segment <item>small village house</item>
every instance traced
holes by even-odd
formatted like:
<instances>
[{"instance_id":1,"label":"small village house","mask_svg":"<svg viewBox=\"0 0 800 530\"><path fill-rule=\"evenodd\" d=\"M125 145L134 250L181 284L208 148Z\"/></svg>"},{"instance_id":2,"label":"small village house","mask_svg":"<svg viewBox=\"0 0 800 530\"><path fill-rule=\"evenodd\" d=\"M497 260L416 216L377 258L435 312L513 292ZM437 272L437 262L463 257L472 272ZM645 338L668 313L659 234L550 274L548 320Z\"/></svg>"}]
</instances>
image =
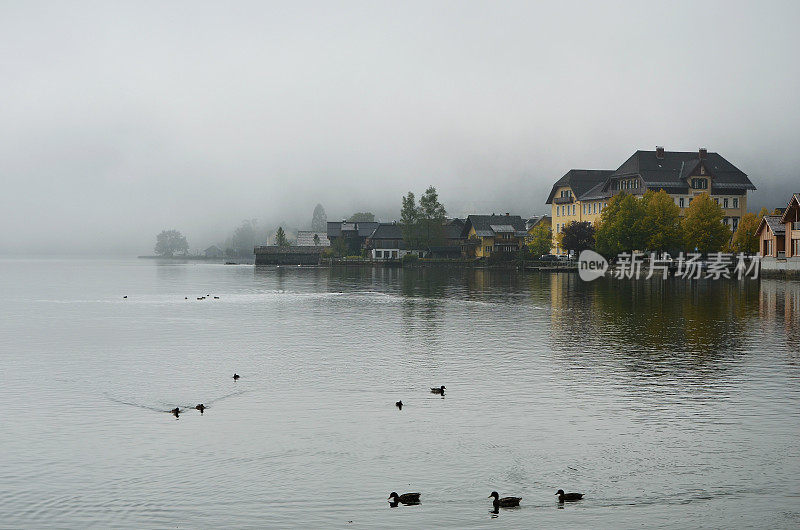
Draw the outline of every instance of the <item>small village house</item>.
<instances>
[{"instance_id":1,"label":"small village house","mask_svg":"<svg viewBox=\"0 0 800 530\"><path fill-rule=\"evenodd\" d=\"M783 214L779 220L784 226L786 257L800 259L800 193L795 193L790 200Z\"/></svg>"},{"instance_id":2,"label":"small village house","mask_svg":"<svg viewBox=\"0 0 800 530\"><path fill-rule=\"evenodd\" d=\"M789 268L800 270L800 194L796 193L790 199L785 209L779 214L764 216L759 225L756 234L759 239L759 253L768 268L771 264L771 260L790 260Z\"/></svg>"},{"instance_id":3,"label":"small village house","mask_svg":"<svg viewBox=\"0 0 800 530\"><path fill-rule=\"evenodd\" d=\"M365 241L365 247L368 251L372 260L394 260L402 258L406 253L406 247L402 232L402 226L396 223L379 223L370 236Z\"/></svg>"},{"instance_id":4,"label":"small village house","mask_svg":"<svg viewBox=\"0 0 800 530\"><path fill-rule=\"evenodd\" d=\"M469 258L487 258L496 252L516 252L524 245L527 234L525 220L518 215L511 215L507 213L503 215L468 215L461 234L463 254Z\"/></svg>"},{"instance_id":5,"label":"small village house","mask_svg":"<svg viewBox=\"0 0 800 530\"><path fill-rule=\"evenodd\" d=\"M339 222L328 222L326 236L332 246L339 239L344 239L347 243L348 249L352 254L356 254L360 253L368 237L373 233L380 223L376 222L354 222L343 221Z\"/></svg>"},{"instance_id":6,"label":"small village house","mask_svg":"<svg viewBox=\"0 0 800 530\"><path fill-rule=\"evenodd\" d=\"M757 230L757 234L759 238L759 252L762 258L766 257L779 258L785 257L785 225L781 224L779 215L765 215L762 219Z\"/></svg>"},{"instance_id":7,"label":"small village house","mask_svg":"<svg viewBox=\"0 0 800 530\"><path fill-rule=\"evenodd\" d=\"M552 229L552 219L549 215L544 215L537 218L533 218L529 219L526 223L527 231L529 236L533 234L534 230L541 225L545 225L548 229Z\"/></svg>"}]
</instances>

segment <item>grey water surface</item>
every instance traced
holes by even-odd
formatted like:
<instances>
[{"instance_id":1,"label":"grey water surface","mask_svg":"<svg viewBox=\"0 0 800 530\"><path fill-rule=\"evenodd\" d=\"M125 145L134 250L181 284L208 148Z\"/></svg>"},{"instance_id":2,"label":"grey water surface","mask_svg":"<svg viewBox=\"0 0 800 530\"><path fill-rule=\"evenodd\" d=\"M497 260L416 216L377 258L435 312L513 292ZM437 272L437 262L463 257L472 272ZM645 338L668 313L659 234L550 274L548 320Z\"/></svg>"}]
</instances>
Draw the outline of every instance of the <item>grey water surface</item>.
<instances>
[{"instance_id":1,"label":"grey water surface","mask_svg":"<svg viewBox=\"0 0 800 530\"><path fill-rule=\"evenodd\" d=\"M0 264L0 526L77 528L340 527L366 528L601 527L800 527L800 283L787 281L581 281L575 274L519 273L483 270L274 268L171 261L91 259L1 259ZM523 497L521 508L491 513L490 491ZM422 492L421 505L391 508L386 500L390 492ZM559 488L586 493L583 501L559 507L553 493ZM448 388L443 399L428 390L443 383ZM188 409L177 418L167 412L176 406ZM191 408L199 402L208 406L204 414Z\"/></svg>"}]
</instances>

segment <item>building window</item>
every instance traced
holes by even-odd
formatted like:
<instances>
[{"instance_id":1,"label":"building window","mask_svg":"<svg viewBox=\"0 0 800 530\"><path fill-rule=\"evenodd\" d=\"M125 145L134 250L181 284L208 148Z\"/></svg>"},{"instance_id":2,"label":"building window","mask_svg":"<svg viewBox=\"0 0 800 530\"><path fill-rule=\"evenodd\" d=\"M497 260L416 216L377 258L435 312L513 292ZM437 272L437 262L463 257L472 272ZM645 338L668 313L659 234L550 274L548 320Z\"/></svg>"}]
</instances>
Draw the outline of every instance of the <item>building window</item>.
<instances>
[{"instance_id":1,"label":"building window","mask_svg":"<svg viewBox=\"0 0 800 530\"><path fill-rule=\"evenodd\" d=\"M488 254L491 252L491 246L486 246L485 249L485 253Z\"/></svg>"},{"instance_id":2,"label":"building window","mask_svg":"<svg viewBox=\"0 0 800 530\"><path fill-rule=\"evenodd\" d=\"M732 200L732 204L733 208L738 208L738 198L733 198Z\"/></svg>"},{"instance_id":3,"label":"building window","mask_svg":"<svg viewBox=\"0 0 800 530\"><path fill-rule=\"evenodd\" d=\"M773 252L773 241L770 239L764 241L764 255L767 256L771 256Z\"/></svg>"},{"instance_id":4,"label":"building window","mask_svg":"<svg viewBox=\"0 0 800 530\"><path fill-rule=\"evenodd\" d=\"M729 206L729 200L728 198L724 198L723 201L723 205L726 210Z\"/></svg>"},{"instance_id":5,"label":"building window","mask_svg":"<svg viewBox=\"0 0 800 530\"><path fill-rule=\"evenodd\" d=\"M739 218L737 217L733 217L732 220L732 228L734 232L737 230L738 226Z\"/></svg>"},{"instance_id":6,"label":"building window","mask_svg":"<svg viewBox=\"0 0 800 530\"><path fill-rule=\"evenodd\" d=\"M718 205L719 205L719 200L718 198L714 198L715 203Z\"/></svg>"},{"instance_id":7,"label":"building window","mask_svg":"<svg viewBox=\"0 0 800 530\"><path fill-rule=\"evenodd\" d=\"M691 205L693 199L694 198L690 197L688 199L688 204Z\"/></svg>"},{"instance_id":8,"label":"building window","mask_svg":"<svg viewBox=\"0 0 800 530\"><path fill-rule=\"evenodd\" d=\"M685 206L685 201L683 197L679 198L679 206L680 208L684 208Z\"/></svg>"},{"instance_id":9,"label":"building window","mask_svg":"<svg viewBox=\"0 0 800 530\"><path fill-rule=\"evenodd\" d=\"M796 257L796 256L800 255L800 239L793 239L792 242L792 256Z\"/></svg>"},{"instance_id":10,"label":"building window","mask_svg":"<svg viewBox=\"0 0 800 530\"><path fill-rule=\"evenodd\" d=\"M693 178L691 182L692 188L695 189L707 189L707 179L703 178Z\"/></svg>"},{"instance_id":11,"label":"building window","mask_svg":"<svg viewBox=\"0 0 800 530\"><path fill-rule=\"evenodd\" d=\"M576 204L575 206L573 203L572 208L572 214L575 215Z\"/></svg>"}]
</instances>

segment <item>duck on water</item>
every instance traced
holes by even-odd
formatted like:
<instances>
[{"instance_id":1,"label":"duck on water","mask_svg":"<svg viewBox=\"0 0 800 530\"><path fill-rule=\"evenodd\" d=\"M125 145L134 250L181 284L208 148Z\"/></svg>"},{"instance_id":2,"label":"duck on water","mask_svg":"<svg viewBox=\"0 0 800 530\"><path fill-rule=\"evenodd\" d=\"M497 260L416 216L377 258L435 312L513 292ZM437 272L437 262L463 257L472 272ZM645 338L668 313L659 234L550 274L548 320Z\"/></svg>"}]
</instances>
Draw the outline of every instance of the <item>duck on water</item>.
<instances>
[{"instance_id":1,"label":"duck on water","mask_svg":"<svg viewBox=\"0 0 800 530\"><path fill-rule=\"evenodd\" d=\"M558 497L558 501L559 503L579 501L585 495L581 493L565 493L563 489L559 489L556 493Z\"/></svg>"},{"instance_id":2,"label":"duck on water","mask_svg":"<svg viewBox=\"0 0 800 530\"><path fill-rule=\"evenodd\" d=\"M439 386L441 387L431 387L431 393L436 394L438 394L444 396L446 387L443 385Z\"/></svg>"},{"instance_id":3,"label":"duck on water","mask_svg":"<svg viewBox=\"0 0 800 530\"><path fill-rule=\"evenodd\" d=\"M405 505L413 505L420 504L420 493L406 493L399 495L395 492L391 492L388 499L392 505L392 507L396 507L399 502Z\"/></svg>"},{"instance_id":4,"label":"duck on water","mask_svg":"<svg viewBox=\"0 0 800 530\"><path fill-rule=\"evenodd\" d=\"M521 497L506 497L500 498L498 492L494 491L490 494L489 498L493 498L493 505L495 509L502 507L518 507L521 501Z\"/></svg>"}]
</instances>

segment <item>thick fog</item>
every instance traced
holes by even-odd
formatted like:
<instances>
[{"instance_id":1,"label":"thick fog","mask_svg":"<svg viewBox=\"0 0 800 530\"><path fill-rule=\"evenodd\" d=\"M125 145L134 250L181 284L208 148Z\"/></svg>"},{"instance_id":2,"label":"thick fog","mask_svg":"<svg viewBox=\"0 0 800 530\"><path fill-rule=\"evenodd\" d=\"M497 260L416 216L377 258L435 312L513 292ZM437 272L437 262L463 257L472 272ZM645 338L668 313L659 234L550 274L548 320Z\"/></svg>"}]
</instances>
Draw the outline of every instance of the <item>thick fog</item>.
<instances>
[{"instance_id":1,"label":"thick fog","mask_svg":"<svg viewBox=\"0 0 800 530\"><path fill-rule=\"evenodd\" d=\"M782 206L800 186L800 4L795 2L631 2L627 3L552 2L190 2L2 2L0 10L0 253L151 253L157 231L174 228L184 232L193 251L224 240L243 219L256 219L265 231L281 225L308 229L316 203L323 204L329 220L368 210L385 220L398 216L402 194L435 185L449 214L511 212L526 216L548 212L544 202L553 182L571 168L615 169L637 149L695 150L702 145L723 155L749 175L758 190L751 195L750 208Z\"/></svg>"}]
</instances>

